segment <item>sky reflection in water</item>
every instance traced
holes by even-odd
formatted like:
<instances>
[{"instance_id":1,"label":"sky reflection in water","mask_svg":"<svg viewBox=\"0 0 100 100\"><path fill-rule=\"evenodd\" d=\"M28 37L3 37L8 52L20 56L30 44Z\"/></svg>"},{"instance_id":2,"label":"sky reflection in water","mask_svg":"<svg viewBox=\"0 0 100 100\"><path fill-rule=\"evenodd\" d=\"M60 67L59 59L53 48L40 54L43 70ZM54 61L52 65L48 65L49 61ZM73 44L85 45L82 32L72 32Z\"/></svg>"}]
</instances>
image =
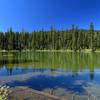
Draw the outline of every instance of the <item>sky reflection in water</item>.
<instances>
[{"instance_id":1,"label":"sky reflection in water","mask_svg":"<svg viewBox=\"0 0 100 100\"><path fill-rule=\"evenodd\" d=\"M60 88L66 91L69 91L80 94L85 94L90 91L91 92L99 95L100 91L98 88L100 85L100 67L99 69L100 65L99 58L100 60L99 52L98 54L94 53L95 54L91 54L85 53L87 54L81 53L40 53L12 53L5 55L4 57L2 53L0 56L0 76L3 77L13 76L20 75L20 77L24 74L32 73L34 75L23 81L19 80L15 80L10 82L7 82L6 84L13 87L18 86L27 86L32 88L35 89L43 91L48 88L56 90ZM95 93L94 90L97 90ZM7 56L7 55L11 55L9 56ZM34 74L37 73L37 75ZM0 81L2 81L1 79Z\"/></svg>"}]
</instances>

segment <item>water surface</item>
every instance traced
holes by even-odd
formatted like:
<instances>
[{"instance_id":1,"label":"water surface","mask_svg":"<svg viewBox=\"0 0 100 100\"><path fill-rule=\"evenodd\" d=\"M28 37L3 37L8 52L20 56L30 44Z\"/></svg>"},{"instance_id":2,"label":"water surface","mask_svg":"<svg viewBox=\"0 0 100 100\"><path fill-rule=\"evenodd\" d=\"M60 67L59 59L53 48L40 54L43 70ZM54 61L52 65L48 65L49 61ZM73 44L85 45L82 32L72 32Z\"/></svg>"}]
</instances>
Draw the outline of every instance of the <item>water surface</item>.
<instances>
[{"instance_id":1,"label":"water surface","mask_svg":"<svg viewBox=\"0 0 100 100\"><path fill-rule=\"evenodd\" d=\"M19 86L25 86L30 87L37 90L44 91L51 89L54 91L61 91L61 95L63 95L67 92L70 92L82 95L92 94L99 98L100 92L100 88L99 90L100 84L100 53L70 53L64 52L60 53L52 52L19 52L17 53L0 53L0 82L5 81L5 85L6 84L12 87Z\"/></svg>"}]
</instances>

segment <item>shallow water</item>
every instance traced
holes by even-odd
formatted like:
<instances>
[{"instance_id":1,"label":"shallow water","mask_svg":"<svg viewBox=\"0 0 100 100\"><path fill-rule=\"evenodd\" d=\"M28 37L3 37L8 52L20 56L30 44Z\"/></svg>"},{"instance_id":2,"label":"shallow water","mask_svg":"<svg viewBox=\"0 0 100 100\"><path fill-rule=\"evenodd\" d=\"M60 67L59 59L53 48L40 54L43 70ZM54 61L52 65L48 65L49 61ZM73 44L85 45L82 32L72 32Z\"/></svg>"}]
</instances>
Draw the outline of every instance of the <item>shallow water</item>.
<instances>
[{"instance_id":1,"label":"shallow water","mask_svg":"<svg viewBox=\"0 0 100 100\"><path fill-rule=\"evenodd\" d=\"M32 52L23 52L18 53L0 53L0 81L2 84L2 81L6 84L12 87L19 86L25 86L30 87L37 90L43 91L47 91L50 89L54 91L52 92L56 92L59 91L59 95L65 95L67 91L68 92L69 92L81 95L85 95L92 94L99 98L100 94L100 88L99 90L100 84L100 60L99 62L100 57L100 53L65 53L67 52L61 53L50 53L44 52L46 53Z\"/></svg>"}]
</instances>

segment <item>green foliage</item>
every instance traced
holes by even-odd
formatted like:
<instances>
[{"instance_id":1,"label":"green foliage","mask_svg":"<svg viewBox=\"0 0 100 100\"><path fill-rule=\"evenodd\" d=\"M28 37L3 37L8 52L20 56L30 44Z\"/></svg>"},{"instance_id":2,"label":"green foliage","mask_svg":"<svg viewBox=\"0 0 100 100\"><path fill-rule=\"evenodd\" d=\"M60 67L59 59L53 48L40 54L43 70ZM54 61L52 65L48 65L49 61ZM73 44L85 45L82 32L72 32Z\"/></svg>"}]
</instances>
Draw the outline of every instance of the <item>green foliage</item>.
<instances>
[{"instance_id":1,"label":"green foliage","mask_svg":"<svg viewBox=\"0 0 100 100\"><path fill-rule=\"evenodd\" d=\"M31 50L57 50L64 49L62 50L68 49L76 51L78 50L81 51L83 49L91 49L93 51L100 48L100 31L96 31L95 32L93 23L90 24L90 29L88 30L79 29L73 25L71 30L57 30L53 28L52 27L50 31L45 31L42 29L41 31L27 32L23 30L22 32L13 32L12 28L11 28L6 32L0 32L0 49L3 50L28 50L26 49Z\"/></svg>"}]
</instances>

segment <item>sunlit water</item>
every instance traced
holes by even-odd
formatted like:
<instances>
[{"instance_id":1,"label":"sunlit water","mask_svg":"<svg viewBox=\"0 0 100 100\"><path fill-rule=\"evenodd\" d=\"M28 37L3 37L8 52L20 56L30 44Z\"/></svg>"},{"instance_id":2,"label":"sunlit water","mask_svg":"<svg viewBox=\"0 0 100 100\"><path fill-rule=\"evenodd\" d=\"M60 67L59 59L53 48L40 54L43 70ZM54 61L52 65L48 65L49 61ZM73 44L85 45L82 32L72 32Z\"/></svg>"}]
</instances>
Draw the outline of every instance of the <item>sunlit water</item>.
<instances>
[{"instance_id":1,"label":"sunlit water","mask_svg":"<svg viewBox=\"0 0 100 100\"><path fill-rule=\"evenodd\" d=\"M53 90L54 91L60 91L61 93L61 95L63 95L67 92L75 93L76 94L85 95L92 94L99 98L100 94L100 88L99 90L100 84L100 54L98 53L55 53L44 53L26 52L20 53L0 53L0 84L6 84L12 87L19 86L25 86L30 87L34 89L42 91L46 91L49 89Z\"/></svg>"}]
</instances>

